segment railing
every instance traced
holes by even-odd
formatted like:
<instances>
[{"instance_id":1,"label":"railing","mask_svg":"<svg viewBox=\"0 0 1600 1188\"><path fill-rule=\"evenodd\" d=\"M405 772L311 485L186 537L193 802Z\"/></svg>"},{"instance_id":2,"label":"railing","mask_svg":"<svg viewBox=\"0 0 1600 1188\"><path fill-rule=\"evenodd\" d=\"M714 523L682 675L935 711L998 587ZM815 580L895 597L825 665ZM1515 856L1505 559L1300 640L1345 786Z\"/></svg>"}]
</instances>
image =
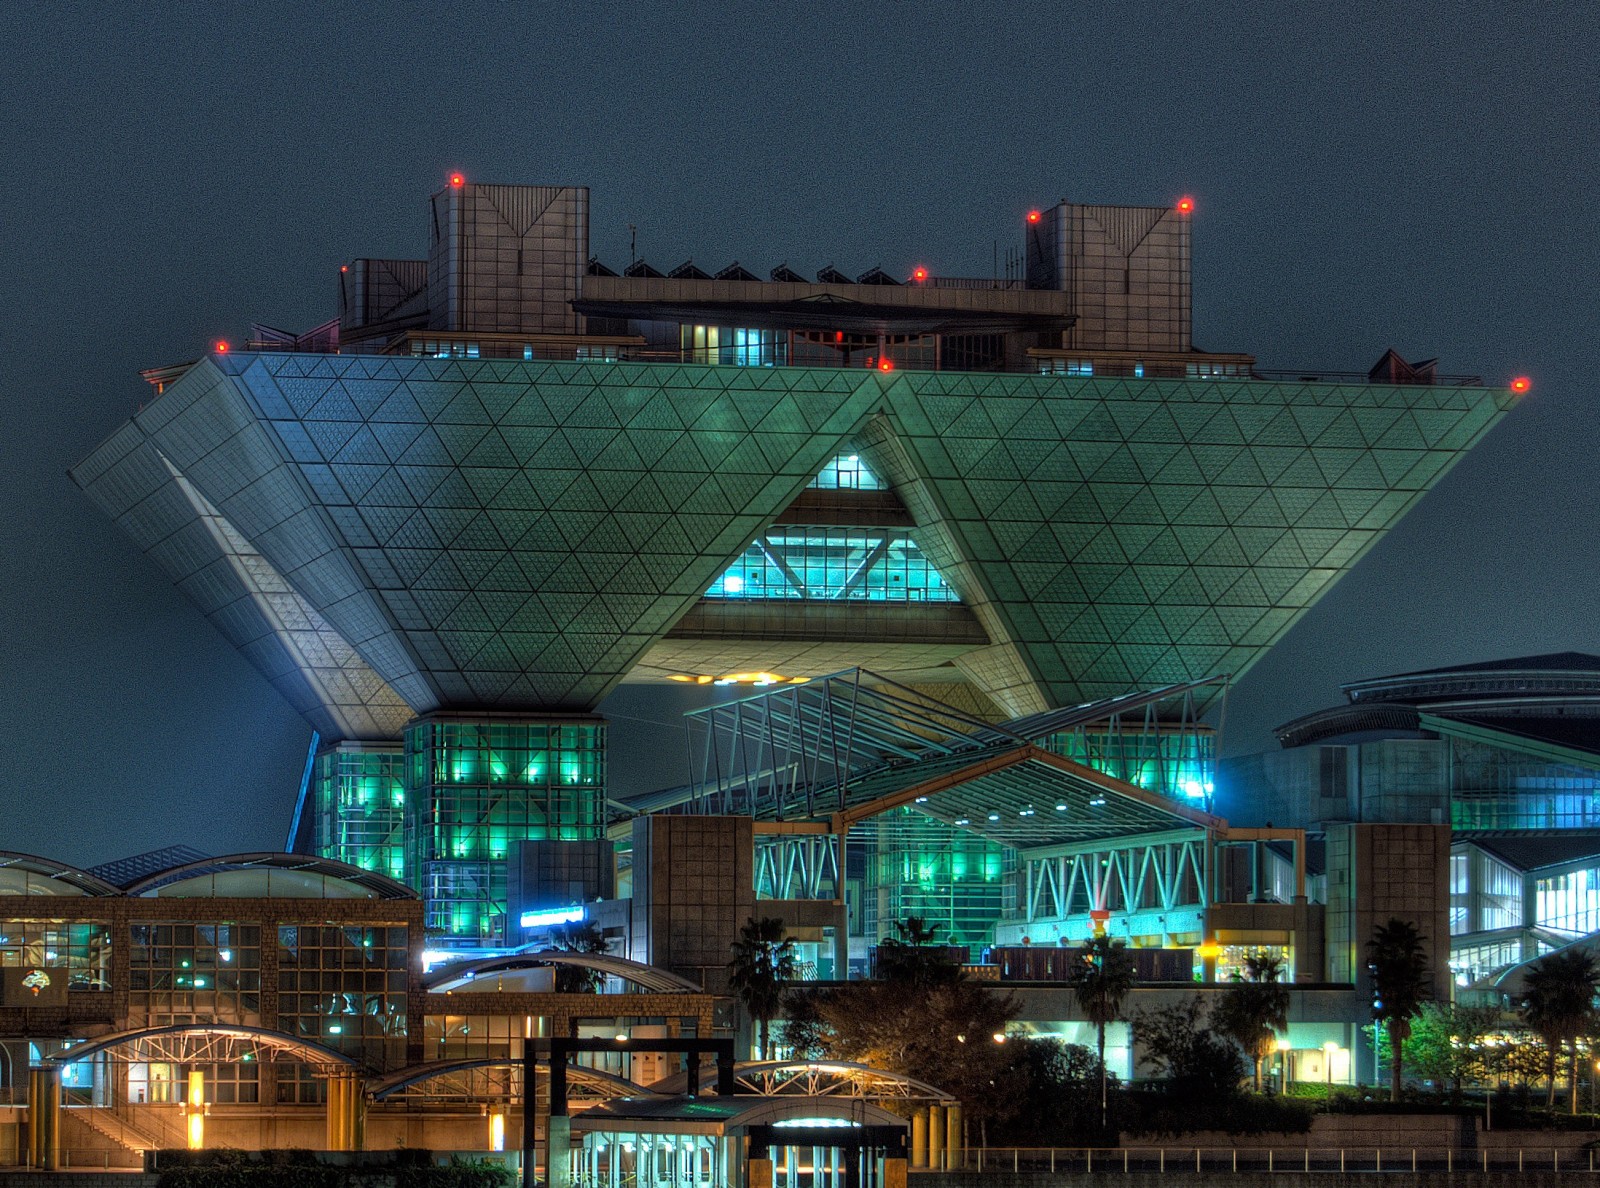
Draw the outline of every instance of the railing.
<instances>
[{"instance_id":1,"label":"railing","mask_svg":"<svg viewBox=\"0 0 1600 1188\"><path fill-rule=\"evenodd\" d=\"M1041 369L1039 359L1030 359L1009 366L998 362L994 366L948 369L968 373L1003 373L1051 376L1059 378L1141 378L1223 382L1328 383L1363 386L1388 382L1369 378L1369 373L1312 369L1263 369L1252 367L1245 373L1203 375L1158 373L1154 363L1142 377L1130 371L1103 370L1080 376ZM715 357L719 348L675 348L647 345L607 346L603 347L535 350L533 361L682 364L756 368L829 367L821 362L724 362ZM457 351L413 354L395 351L387 341L376 339L344 343L333 353L373 355L402 358L446 358L460 360L528 360L521 345L484 342L469 350L466 342L456 343ZM252 341L244 344L243 350L270 353L328 353L324 348ZM1415 386L1456 387L1483 387L1481 375L1435 375L1430 382L1418 382ZM866 344L855 351L853 362L840 370L876 370L877 347ZM895 344L885 348L894 370L937 370L911 359L897 357ZM724 349L754 353L755 347ZM1086 358L1096 353L1087 349L1082 352ZM591 353L579 356L580 349Z\"/></svg>"},{"instance_id":2,"label":"railing","mask_svg":"<svg viewBox=\"0 0 1600 1188\"><path fill-rule=\"evenodd\" d=\"M1396 382L1398 386L1483 387L1482 377L1474 375L1434 375L1429 381L1414 381L1414 385L1398 381L1373 380L1366 372L1321 371L1306 371L1287 369L1251 369L1252 378L1280 381L1311 383L1355 383L1360 384Z\"/></svg>"},{"instance_id":3,"label":"railing","mask_svg":"<svg viewBox=\"0 0 1600 1188\"><path fill-rule=\"evenodd\" d=\"M1398 1147L1201 1147L1184 1145L1106 1148L970 1148L953 1154L938 1152L935 1166L911 1167L914 1174L954 1171L986 1173L1112 1173L1149 1172L1191 1175L1200 1173L1289 1172L1364 1172L1415 1173L1444 1171L1593 1173L1600 1170L1595 1150L1575 1144L1565 1147L1512 1148Z\"/></svg>"},{"instance_id":4,"label":"railing","mask_svg":"<svg viewBox=\"0 0 1600 1188\"><path fill-rule=\"evenodd\" d=\"M144 1169L143 1157L137 1153L107 1148L91 1148L63 1147L58 1150L58 1167L64 1170L106 1170L139 1171ZM0 1147L0 1169L23 1166L18 1152L13 1146Z\"/></svg>"}]
</instances>

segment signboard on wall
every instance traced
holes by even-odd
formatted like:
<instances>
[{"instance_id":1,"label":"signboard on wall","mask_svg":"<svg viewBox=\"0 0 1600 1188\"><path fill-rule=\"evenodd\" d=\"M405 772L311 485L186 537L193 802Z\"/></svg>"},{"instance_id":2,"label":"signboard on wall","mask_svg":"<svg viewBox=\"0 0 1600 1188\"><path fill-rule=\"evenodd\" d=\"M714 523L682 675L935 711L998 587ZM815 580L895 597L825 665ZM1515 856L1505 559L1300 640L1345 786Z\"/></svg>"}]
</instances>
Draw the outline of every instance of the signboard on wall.
<instances>
[{"instance_id":1,"label":"signboard on wall","mask_svg":"<svg viewBox=\"0 0 1600 1188\"><path fill-rule=\"evenodd\" d=\"M63 1007L67 1005L68 971L63 967L19 966L0 969L0 1005L11 1007Z\"/></svg>"}]
</instances>

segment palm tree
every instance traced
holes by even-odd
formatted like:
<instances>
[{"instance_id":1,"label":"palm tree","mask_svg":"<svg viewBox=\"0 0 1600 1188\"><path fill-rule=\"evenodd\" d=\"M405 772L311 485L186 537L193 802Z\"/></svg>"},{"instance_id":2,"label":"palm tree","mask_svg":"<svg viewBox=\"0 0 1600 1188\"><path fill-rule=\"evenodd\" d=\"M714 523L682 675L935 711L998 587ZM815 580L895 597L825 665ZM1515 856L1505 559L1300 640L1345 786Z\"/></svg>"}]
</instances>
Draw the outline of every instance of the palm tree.
<instances>
[{"instance_id":1,"label":"palm tree","mask_svg":"<svg viewBox=\"0 0 1600 1188\"><path fill-rule=\"evenodd\" d=\"M1529 966L1524 973L1522 1001L1519 1012L1523 1021L1544 1039L1549 1055L1549 1082L1547 1104L1554 1105L1557 1058L1562 1044L1566 1043L1570 1050L1571 1112L1577 1114L1578 1092L1578 1038L1590 1032L1595 1019L1594 1000L1600 973L1593 955L1585 951L1569 948L1548 955Z\"/></svg>"},{"instance_id":2,"label":"palm tree","mask_svg":"<svg viewBox=\"0 0 1600 1188\"><path fill-rule=\"evenodd\" d=\"M886 981L917 987L928 987L950 983L960 978L960 967L950 958L947 949L935 943L940 926L920 916L911 916L894 924L897 936L884 938L878 946L876 976Z\"/></svg>"},{"instance_id":3,"label":"palm tree","mask_svg":"<svg viewBox=\"0 0 1600 1188\"><path fill-rule=\"evenodd\" d=\"M1125 943L1105 936L1094 936L1085 941L1079 949L1069 975L1079 1007L1097 1030L1097 1052L1100 1066L1101 1088L1102 1128L1108 1125L1107 1075L1105 1063L1105 1032L1107 1024L1118 1019L1122 1001L1131 989L1135 979L1133 963Z\"/></svg>"},{"instance_id":4,"label":"palm tree","mask_svg":"<svg viewBox=\"0 0 1600 1188\"><path fill-rule=\"evenodd\" d=\"M731 946L732 956L728 966L729 984L759 1026L758 1059L767 1059L770 1022L781 1007L785 984L795 977L798 965L792 941L785 938L783 920L763 917L759 920L752 917L741 927L739 937Z\"/></svg>"},{"instance_id":5,"label":"palm tree","mask_svg":"<svg viewBox=\"0 0 1600 1188\"><path fill-rule=\"evenodd\" d=\"M1244 979L1234 983L1217 1004L1212 1016L1213 1028L1236 1043L1252 1060L1254 1088L1259 1093L1262 1089L1262 1062L1275 1046L1276 1035L1288 1027L1289 992L1278 980L1283 970L1282 960L1274 956L1260 955L1247 958Z\"/></svg>"},{"instance_id":6,"label":"palm tree","mask_svg":"<svg viewBox=\"0 0 1600 1188\"><path fill-rule=\"evenodd\" d=\"M1392 917L1387 923L1376 928L1368 947L1368 967L1372 977L1374 1019L1386 1027L1390 1050L1391 1101L1399 1101L1402 1069L1402 1044L1410 1034L1411 1020L1420 1010L1423 1002L1431 998L1431 968L1423 947L1423 938L1413 923Z\"/></svg>"},{"instance_id":7,"label":"palm tree","mask_svg":"<svg viewBox=\"0 0 1600 1188\"><path fill-rule=\"evenodd\" d=\"M606 954L609 950L604 934L594 924L585 922L558 926L552 929L550 935L551 948L558 952L576 954ZM605 976L601 970L564 964L556 966L554 989L562 993L598 993Z\"/></svg>"}]
</instances>

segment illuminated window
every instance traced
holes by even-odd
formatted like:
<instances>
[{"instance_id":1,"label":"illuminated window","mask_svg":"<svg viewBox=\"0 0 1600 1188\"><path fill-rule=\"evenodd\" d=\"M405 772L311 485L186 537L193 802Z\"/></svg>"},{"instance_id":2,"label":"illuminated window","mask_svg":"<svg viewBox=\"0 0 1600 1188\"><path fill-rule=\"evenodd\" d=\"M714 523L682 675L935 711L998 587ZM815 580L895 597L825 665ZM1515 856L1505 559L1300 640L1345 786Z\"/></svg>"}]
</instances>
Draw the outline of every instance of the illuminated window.
<instances>
[{"instance_id":1,"label":"illuminated window","mask_svg":"<svg viewBox=\"0 0 1600 1188\"><path fill-rule=\"evenodd\" d=\"M418 723L406 732L407 804L408 869L427 901L426 927L448 935L478 940L498 938L504 928L507 888L506 863L522 840L595 840L604 835L604 727L597 723L443 721Z\"/></svg>"},{"instance_id":2,"label":"illuminated window","mask_svg":"<svg viewBox=\"0 0 1600 1188\"><path fill-rule=\"evenodd\" d=\"M704 593L710 599L867 601L878 602L960 602L959 595L947 584L905 529L872 529L786 526L772 527Z\"/></svg>"},{"instance_id":3,"label":"illuminated window","mask_svg":"<svg viewBox=\"0 0 1600 1188\"><path fill-rule=\"evenodd\" d=\"M203 1019L226 1023L261 1023L260 984L261 948L259 926L228 923L142 922L131 925L129 932L129 1008L131 1019L147 1027Z\"/></svg>"},{"instance_id":4,"label":"illuminated window","mask_svg":"<svg viewBox=\"0 0 1600 1188\"><path fill-rule=\"evenodd\" d=\"M376 1067L395 1067L404 1062L407 1013L409 930L402 926L343 926L331 923L322 925L284 925L277 928L278 984L278 1029L357 1056Z\"/></svg>"},{"instance_id":5,"label":"illuminated window","mask_svg":"<svg viewBox=\"0 0 1600 1188\"><path fill-rule=\"evenodd\" d=\"M815 489L842 489L875 490L887 489L887 485L876 476L856 454L838 456L829 462L808 486Z\"/></svg>"}]
</instances>

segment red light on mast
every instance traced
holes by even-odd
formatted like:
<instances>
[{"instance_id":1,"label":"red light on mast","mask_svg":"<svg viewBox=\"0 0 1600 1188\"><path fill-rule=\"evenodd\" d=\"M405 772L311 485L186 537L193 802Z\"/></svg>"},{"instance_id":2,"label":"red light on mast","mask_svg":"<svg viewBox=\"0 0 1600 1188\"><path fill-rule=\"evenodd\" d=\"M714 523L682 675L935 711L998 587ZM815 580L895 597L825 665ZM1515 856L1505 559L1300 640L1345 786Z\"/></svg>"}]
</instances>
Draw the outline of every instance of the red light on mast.
<instances>
[{"instance_id":1,"label":"red light on mast","mask_svg":"<svg viewBox=\"0 0 1600 1188\"><path fill-rule=\"evenodd\" d=\"M881 359L878 364L878 369L883 372L889 372L894 370L894 362L890 359L886 357Z\"/></svg>"},{"instance_id":2,"label":"red light on mast","mask_svg":"<svg viewBox=\"0 0 1600 1188\"><path fill-rule=\"evenodd\" d=\"M1043 214L1038 210L1030 210L1026 216L1028 224L1036 224L1040 222Z\"/></svg>"},{"instance_id":3,"label":"red light on mast","mask_svg":"<svg viewBox=\"0 0 1600 1188\"><path fill-rule=\"evenodd\" d=\"M450 186L457 188L464 186L465 179L463 174L458 172L450 174L449 181Z\"/></svg>"},{"instance_id":4,"label":"red light on mast","mask_svg":"<svg viewBox=\"0 0 1600 1188\"><path fill-rule=\"evenodd\" d=\"M340 273L347 273L349 270L348 265L340 265Z\"/></svg>"},{"instance_id":5,"label":"red light on mast","mask_svg":"<svg viewBox=\"0 0 1600 1188\"><path fill-rule=\"evenodd\" d=\"M226 354L230 349L230 344L225 340L217 340L214 345L215 352L219 354Z\"/></svg>"},{"instance_id":6,"label":"red light on mast","mask_svg":"<svg viewBox=\"0 0 1600 1188\"><path fill-rule=\"evenodd\" d=\"M912 276L913 280L919 283L926 281L928 277L928 272L926 268L922 267L918 267L914 269Z\"/></svg>"},{"instance_id":7,"label":"red light on mast","mask_svg":"<svg viewBox=\"0 0 1600 1188\"><path fill-rule=\"evenodd\" d=\"M1510 384L1511 391L1518 394L1524 394L1531 390L1531 380L1525 376L1520 376L1513 379Z\"/></svg>"},{"instance_id":8,"label":"red light on mast","mask_svg":"<svg viewBox=\"0 0 1600 1188\"><path fill-rule=\"evenodd\" d=\"M1176 208L1178 213L1187 215L1192 213L1194 208L1194 202L1192 198L1188 196L1184 196L1177 201Z\"/></svg>"}]
</instances>

